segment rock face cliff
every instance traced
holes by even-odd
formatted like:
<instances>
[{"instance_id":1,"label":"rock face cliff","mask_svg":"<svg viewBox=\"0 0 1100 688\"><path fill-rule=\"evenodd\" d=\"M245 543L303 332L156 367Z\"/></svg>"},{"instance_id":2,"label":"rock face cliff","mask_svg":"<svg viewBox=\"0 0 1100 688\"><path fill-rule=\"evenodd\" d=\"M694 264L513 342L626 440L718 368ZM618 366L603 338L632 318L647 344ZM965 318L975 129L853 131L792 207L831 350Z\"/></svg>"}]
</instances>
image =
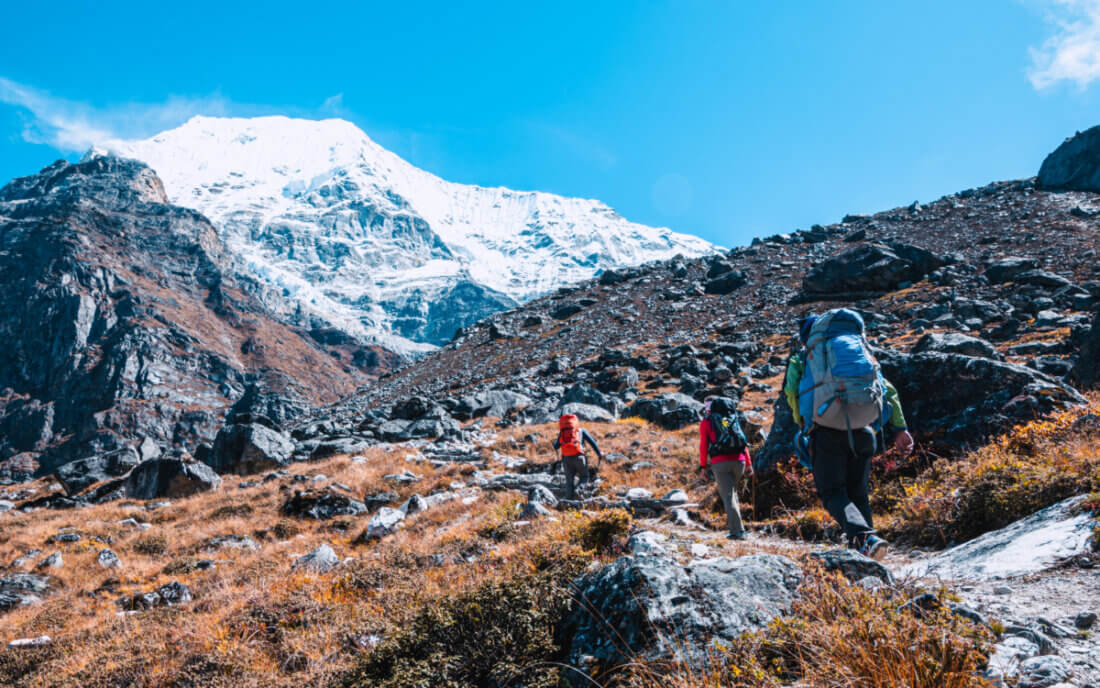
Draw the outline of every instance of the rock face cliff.
<instances>
[{"instance_id":1,"label":"rock face cliff","mask_svg":"<svg viewBox=\"0 0 1100 688\"><path fill-rule=\"evenodd\" d=\"M169 205L161 180L144 163L112 157L97 157L75 165L60 160L33 176L15 179L0 190L0 314L0 464L12 472L48 471L63 463L151 440L144 453L178 444L189 450L211 437L224 407L240 396L249 381L260 378L275 386L297 384L311 400L320 402L348 391L367 375L353 363L385 363L384 356L339 342L325 346L323 335L289 328L268 316L263 306L234 278L228 253L212 224L196 211Z\"/></svg>"}]
</instances>

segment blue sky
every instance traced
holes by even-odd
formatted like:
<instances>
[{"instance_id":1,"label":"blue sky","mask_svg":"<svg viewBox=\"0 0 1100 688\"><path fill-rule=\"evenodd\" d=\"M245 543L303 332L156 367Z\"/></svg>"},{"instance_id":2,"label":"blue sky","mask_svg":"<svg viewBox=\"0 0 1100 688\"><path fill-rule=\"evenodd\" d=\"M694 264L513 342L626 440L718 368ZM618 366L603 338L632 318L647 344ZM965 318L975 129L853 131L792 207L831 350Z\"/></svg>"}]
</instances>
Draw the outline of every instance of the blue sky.
<instances>
[{"instance_id":1,"label":"blue sky","mask_svg":"<svg viewBox=\"0 0 1100 688\"><path fill-rule=\"evenodd\" d=\"M338 116L354 121L376 140L413 163L453 181L539 190L603 199L631 220L690 232L724 245L742 244L757 236L836 221L845 213L876 211L1003 179L1034 176L1044 156L1066 136L1100 122L1100 0L990 0L899 2L706 2L690 0L621 2L398 2L333 4L317 0L309 3L272 1L252 7L230 3L5 3L5 40L0 43L0 178L29 174L60 156L72 157L98 137L144 137L179 124L195 114Z\"/></svg>"}]
</instances>

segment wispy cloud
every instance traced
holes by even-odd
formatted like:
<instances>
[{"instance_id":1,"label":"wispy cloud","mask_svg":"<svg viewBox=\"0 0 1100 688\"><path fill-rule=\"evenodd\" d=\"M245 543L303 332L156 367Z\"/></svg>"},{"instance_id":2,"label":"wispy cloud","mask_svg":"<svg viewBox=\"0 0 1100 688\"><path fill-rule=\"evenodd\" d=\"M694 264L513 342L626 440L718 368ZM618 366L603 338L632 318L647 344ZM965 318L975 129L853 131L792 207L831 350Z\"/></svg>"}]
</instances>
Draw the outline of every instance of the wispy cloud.
<instances>
[{"instance_id":1,"label":"wispy cloud","mask_svg":"<svg viewBox=\"0 0 1100 688\"><path fill-rule=\"evenodd\" d=\"M1030 49L1032 63L1027 75L1035 88L1043 90L1063 81L1075 82L1082 89L1100 77L1100 0L1046 0L1044 7L1045 20L1054 28L1054 33L1039 47Z\"/></svg>"},{"instance_id":2,"label":"wispy cloud","mask_svg":"<svg viewBox=\"0 0 1100 688\"><path fill-rule=\"evenodd\" d=\"M46 92L0 76L0 102L19 108L26 116L22 136L27 141L47 144L66 151L81 151L91 146L108 144L112 141L145 137L181 124L194 115L201 114L213 116L226 115L239 108L218 94L201 97L171 97L160 103L126 103L98 108L90 105L54 96Z\"/></svg>"}]
</instances>

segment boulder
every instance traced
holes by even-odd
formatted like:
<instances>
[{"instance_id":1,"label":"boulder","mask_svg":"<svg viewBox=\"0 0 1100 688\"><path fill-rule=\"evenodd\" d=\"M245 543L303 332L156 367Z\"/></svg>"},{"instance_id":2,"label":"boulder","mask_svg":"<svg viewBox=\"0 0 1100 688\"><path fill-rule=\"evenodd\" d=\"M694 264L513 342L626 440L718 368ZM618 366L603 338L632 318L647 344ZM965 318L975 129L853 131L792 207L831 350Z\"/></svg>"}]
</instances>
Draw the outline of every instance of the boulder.
<instances>
[{"instance_id":1,"label":"boulder","mask_svg":"<svg viewBox=\"0 0 1100 688\"><path fill-rule=\"evenodd\" d=\"M1017 688L1051 688L1069 678L1073 672L1069 664L1063 659L1055 655L1043 655L1026 659L1020 663L1018 680L1016 684Z\"/></svg>"},{"instance_id":2,"label":"boulder","mask_svg":"<svg viewBox=\"0 0 1100 688\"><path fill-rule=\"evenodd\" d=\"M295 517L319 520L325 520L340 516L355 516L367 513L369 508L363 503L333 489L327 489L322 491L298 490L283 503L280 510L282 514Z\"/></svg>"},{"instance_id":3,"label":"boulder","mask_svg":"<svg viewBox=\"0 0 1100 688\"><path fill-rule=\"evenodd\" d=\"M217 489L223 480L206 464L185 461L179 458L163 458L145 461L137 465L125 479L125 492L129 497L137 499L182 498L198 493Z\"/></svg>"},{"instance_id":4,"label":"boulder","mask_svg":"<svg viewBox=\"0 0 1100 688\"><path fill-rule=\"evenodd\" d=\"M1091 327L1088 331L1082 344L1075 364L1070 374L1071 379L1082 388L1092 388L1100 384L1100 313L1097 313L1094 317Z\"/></svg>"},{"instance_id":5,"label":"boulder","mask_svg":"<svg viewBox=\"0 0 1100 688\"><path fill-rule=\"evenodd\" d=\"M322 544L313 551L296 559L292 566L293 569L302 569L316 573L327 573L336 567L340 564L340 560L330 545L326 544Z\"/></svg>"},{"instance_id":6,"label":"boulder","mask_svg":"<svg viewBox=\"0 0 1100 688\"><path fill-rule=\"evenodd\" d=\"M121 562L118 556L110 549L101 549L97 555L97 562L101 567L109 569L117 568L121 567Z\"/></svg>"},{"instance_id":7,"label":"boulder","mask_svg":"<svg viewBox=\"0 0 1100 688\"><path fill-rule=\"evenodd\" d=\"M568 303L555 307L550 313L551 317L557 320L565 320L582 311L583 307L577 303Z\"/></svg>"},{"instance_id":8,"label":"boulder","mask_svg":"<svg viewBox=\"0 0 1100 688\"><path fill-rule=\"evenodd\" d=\"M559 407L555 412L548 415L541 420L542 424L556 421L560 415L572 414L577 416L581 421L613 423L616 419L615 415L603 408L589 404L579 403L565 403Z\"/></svg>"},{"instance_id":9,"label":"boulder","mask_svg":"<svg viewBox=\"0 0 1100 688\"><path fill-rule=\"evenodd\" d=\"M380 539L393 533L400 528L406 516L405 512L388 507L383 507L370 519L367 529L361 538L368 540Z\"/></svg>"},{"instance_id":10,"label":"boulder","mask_svg":"<svg viewBox=\"0 0 1100 688\"><path fill-rule=\"evenodd\" d=\"M906 282L918 281L928 273L948 263L947 259L918 248L898 243L889 246L882 244L872 243L859 245L846 249L814 266L803 279L803 296L809 298L835 294L889 291Z\"/></svg>"},{"instance_id":11,"label":"boulder","mask_svg":"<svg viewBox=\"0 0 1100 688\"><path fill-rule=\"evenodd\" d=\"M447 414L440 404L424 397L414 396L395 403L391 410L390 417L394 419L414 421L424 418L437 419L445 418Z\"/></svg>"},{"instance_id":12,"label":"boulder","mask_svg":"<svg viewBox=\"0 0 1100 688\"><path fill-rule=\"evenodd\" d=\"M305 414L309 406L302 396L295 391L287 379L269 381L265 380L253 382L247 385L243 394L230 409L226 417L226 424L247 424L258 422L278 431Z\"/></svg>"},{"instance_id":13,"label":"boulder","mask_svg":"<svg viewBox=\"0 0 1100 688\"><path fill-rule=\"evenodd\" d=\"M218 473L231 473L243 475L288 466L294 450L294 444L288 436L259 423L226 425L218 433L206 462Z\"/></svg>"},{"instance_id":14,"label":"boulder","mask_svg":"<svg viewBox=\"0 0 1100 688\"><path fill-rule=\"evenodd\" d=\"M823 552L815 552L810 554L811 557L821 562L827 571L839 571L852 582L857 582L869 577L874 577L887 584L893 584L894 578L890 570L880 563L852 549L833 549Z\"/></svg>"},{"instance_id":15,"label":"boulder","mask_svg":"<svg viewBox=\"0 0 1100 688\"><path fill-rule=\"evenodd\" d=\"M596 382L597 388L602 392L610 394L621 394L637 387L639 380L639 374L635 368L628 366L621 368L613 368L605 370L597 377Z\"/></svg>"},{"instance_id":16,"label":"boulder","mask_svg":"<svg viewBox=\"0 0 1100 688\"><path fill-rule=\"evenodd\" d=\"M562 399L562 404L584 404L596 406L604 409L614 416L618 416L621 405L620 401L597 390L584 383L577 383L568 389Z\"/></svg>"},{"instance_id":17,"label":"boulder","mask_svg":"<svg viewBox=\"0 0 1100 688\"><path fill-rule=\"evenodd\" d=\"M675 393L668 393L653 399L639 399L627 410L626 415L630 417L640 417L669 430L677 430L700 421L702 417L703 404L683 394Z\"/></svg>"},{"instance_id":18,"label":"boulder","mask_svg":"<svg viewBox=\"0 0 1100 688\"><path fill-rule=\"evenodd\" d=\"M42 597L50 591L52 579L48 576L25 573L12 573L0 577L0 613L8 611L15 607L34 603L40 601Z\"/></svg>"},{"instance_id":19,"label":"boulder","mask_svg":"<svg viewBox=\"0 0 1100 688\"><path fill-rule=\"evenodd\" d=\"M947 333L927 333L913 346L911 353L919 353L931 351L962 354L968 356L975 356L999 360L1004 358L994 345L982 339L958 333L951 332Z\"/></svg>"},{"instance_id":20,"label":"boulder","mask_svg":"<svg viewBox=\"0 0 1100 688\"><path fill-rule=\"evenodd\" d=\"M1013 281L1020 275L1037 267L1039 262L1035 259L1015 256L1005 257L989 264L984 273L991 283L998 284Z\"/></svg>"},{"instance_id":21,"label":"boulder","mask_svg":"<svg viewBox=\"0 0 1100 688\"><path fill-rule=\"evenodd\" d=\"M1078 133L1067 139L1045 158L1040 168L1037 183L1042 188L1054 190L1100 191L1100 125Z\"/></svg>"},{"instance_id":22,"label":"boulder","mask_svg":"<svg viewBox=\"0 0 1100 688\"><path fill-rule=\"evenodd\" d=\"M511 411L526 408L532 404L532 399L522 394L507 390L490 390L472 395L462 397L452 412L453 417L459 420L468 420L487 416L491 417L502 418L508 415Z\"/></svg>"},{"instance_id":23,"label":"boulder","mask_svg":"<svg viewBox=\"0 0 1100 688\"><path fill-rule=\"evenodd\" d=\"M55 469L55 477L62 485L70 496L75 495L96 483L124 475L140 463L140 457L135 449L128 447L122 449L67 463Z\"/></svg>"},{"instance_id":24,"label":"boulder","mask_svg":"<svg viewBox=\"0 0 1100 688\"><path fill-rule=\"evenodd\" d=\"M724 295L729 294L747 283L747 277L743 271L733 269L707 281L704 288L705 293L715 295Z\"/></svg>"},{"instance_id":25,"label":"boulder","mask_svg":"<svg viewBox=\"0 0 1100 688\"><path fill-rule=\"evenodd\" d=\"M718 647L731 645L742 633L763 629L771 619L788 611L803 576L796 563L782 556L764 554L741 557L700 560L685 567L666 553L658 542L646 556L626 556L575 581L578 601L574 611L564 623L559 637L566 639L566 661L575 666L594 665L605 670L638 659L678 659L696 668L715 655Z\"/></svg>"}]
</instances>

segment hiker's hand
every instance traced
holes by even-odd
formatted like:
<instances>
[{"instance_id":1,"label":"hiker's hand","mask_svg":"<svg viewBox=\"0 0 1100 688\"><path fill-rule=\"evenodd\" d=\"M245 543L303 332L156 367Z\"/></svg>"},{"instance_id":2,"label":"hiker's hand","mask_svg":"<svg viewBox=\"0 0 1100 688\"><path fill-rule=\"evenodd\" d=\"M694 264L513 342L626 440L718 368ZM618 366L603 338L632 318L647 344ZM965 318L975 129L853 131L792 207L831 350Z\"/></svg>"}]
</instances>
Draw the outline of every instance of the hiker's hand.
<instances>
[{"instance_id":1,"label":"hiker's hand","mask_svg":"<svg viewBox=\"0 0 1100 688\"><path fill-rule=\"evenodd\" d=\"M700 466L698 472L699 478L705 482L708 481L711 477L710 473L706 467Z\"/></svg>"},{"instance_id":2,"label":"hiker's hand","mask_svg":"<svg viewBox=\"0 0 1100 688\"><path fill-rule=\"evenodd\" d=\"M914 442L912 435L906 430L898 433L895 438L894 445L896 449L900 452L903 458L908 456L913 452Z\"/></svg>"}]
</instances>

